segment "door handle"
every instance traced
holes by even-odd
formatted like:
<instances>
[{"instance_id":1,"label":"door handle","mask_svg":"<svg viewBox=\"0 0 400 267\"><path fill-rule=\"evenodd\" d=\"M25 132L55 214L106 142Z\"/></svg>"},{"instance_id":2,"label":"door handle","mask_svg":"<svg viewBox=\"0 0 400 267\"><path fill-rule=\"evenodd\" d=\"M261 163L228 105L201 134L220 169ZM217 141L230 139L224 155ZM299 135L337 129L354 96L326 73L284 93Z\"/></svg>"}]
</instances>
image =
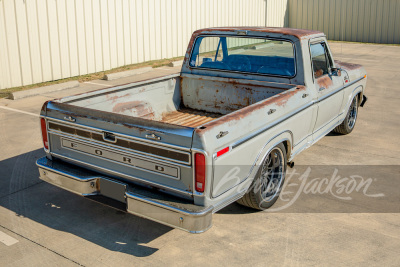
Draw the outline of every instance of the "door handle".
<instances>
[{"instance_id":1,"label":"door handle","mask_svg":"<svg viewBox=\"0 0 400 267\"><path fill-rule=\"evenodd\" d=\"M319 91L322 91L326 89L325 87L321 87L320 89L319 87Z\"/></svg>"}]
</instances>

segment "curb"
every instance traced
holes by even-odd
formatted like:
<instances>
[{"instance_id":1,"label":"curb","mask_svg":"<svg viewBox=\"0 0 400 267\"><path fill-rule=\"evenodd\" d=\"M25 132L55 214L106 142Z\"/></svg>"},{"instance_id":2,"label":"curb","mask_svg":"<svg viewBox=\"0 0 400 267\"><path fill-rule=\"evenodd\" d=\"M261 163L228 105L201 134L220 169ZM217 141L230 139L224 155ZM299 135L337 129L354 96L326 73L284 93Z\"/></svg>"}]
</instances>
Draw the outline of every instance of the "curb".
<instances>
[{"instance_id":1,"label":"curb","mask_svg":"<svg viewBox=\"0 0 400 267\"><path fill-rule=\"evenodd\" d=\"M183 60L179 60L181 61L174 61L168 64L169 67L175 67L182 66L183 62Z\"/></svg>"},{"instance_id":2,"label":"curb","mask_svg":"<svg viewBox=\"0 0 400 267\"><path fill-rule=\"evenodd\" d=\"M11 98L12 100L16 100L29 97L47 93L49 93L66 89L74 88L79 86L79 82L77 81L71 81L69 82L68 82L57 84L41 87L28 90L20 91L15 92L11 93Z\"/></svg>"},{"instance_id":3,"label":"curb","mask_svg":"<svg viewBox=\"0 0 400 267\"><path fill-rule=\"evenodd\" d=\"M152 70L154 68L150 67L145 67L143 68L137 69L120 72L113 73L104 75L103 80L108 80L108 81L126 77L144 73Z\"/></svg>"}]
</instances>

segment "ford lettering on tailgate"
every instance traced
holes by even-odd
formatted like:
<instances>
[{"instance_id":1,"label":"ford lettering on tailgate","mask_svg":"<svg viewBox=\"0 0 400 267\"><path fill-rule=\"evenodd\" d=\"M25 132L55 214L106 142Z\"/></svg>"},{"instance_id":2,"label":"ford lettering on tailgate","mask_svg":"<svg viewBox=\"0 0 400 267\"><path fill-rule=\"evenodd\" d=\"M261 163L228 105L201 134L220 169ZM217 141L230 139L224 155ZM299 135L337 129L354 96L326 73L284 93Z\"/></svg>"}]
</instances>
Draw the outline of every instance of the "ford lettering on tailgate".
<instances>
[{"instance_id":1,"label":"ford lettering on tailgate","mask_svg":"<svg viewBox=\"0 0 400 267\"><path fill-rule=\"evenodd\" d=\"M101 148L73 140L62 138L62 147L79 152L89 154L108 160L132 166L136 168L165 175L172 178L179 179L179 169L175 167L168 166L141 159L128 154L123 154L119 152L114 151L110 149Z\"/></svg>"}]
</instances>

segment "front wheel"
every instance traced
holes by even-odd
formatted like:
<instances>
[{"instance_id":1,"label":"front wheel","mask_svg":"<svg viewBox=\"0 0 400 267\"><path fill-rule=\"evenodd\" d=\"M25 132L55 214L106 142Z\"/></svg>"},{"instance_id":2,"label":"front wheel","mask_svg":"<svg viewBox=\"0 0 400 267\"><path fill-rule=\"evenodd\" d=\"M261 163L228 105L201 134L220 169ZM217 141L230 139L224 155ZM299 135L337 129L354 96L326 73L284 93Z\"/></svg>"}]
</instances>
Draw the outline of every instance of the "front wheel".
<instances>
[{"instance_id":1,"label":"front wheel","mask_svg":"<svg viewBox=\"0 0 400 267\"><path fill-rule=\"evenodd\" d=\"M259 210L264 210L270 208L277 200L285 179L287 162L286 155L286 149L282 143L272 149L261 164L254 180L247 193L240 199L236 202L242 205Z\"/></svg>"},{"instance_id":2,"label":"front wheel","mask_svg":"<svg viewBox=\"0 0 400 267\"><path fill-rule=\"evenodd\" d=\"M358 96L356 95L353 99L348 111L346 117L343 122L334 129L334 132L341 134L346 135L352 132L355 126L358 114Z\"/></svg>"}]
</instances>

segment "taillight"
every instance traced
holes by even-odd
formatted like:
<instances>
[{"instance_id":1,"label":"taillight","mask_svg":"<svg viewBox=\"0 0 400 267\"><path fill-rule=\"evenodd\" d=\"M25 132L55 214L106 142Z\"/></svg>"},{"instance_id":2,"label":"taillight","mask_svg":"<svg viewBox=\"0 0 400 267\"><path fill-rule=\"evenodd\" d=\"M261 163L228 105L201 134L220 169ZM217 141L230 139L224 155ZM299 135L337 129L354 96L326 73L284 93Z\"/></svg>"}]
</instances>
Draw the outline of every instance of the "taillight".
<instances>
[{"instance_id":1,"label":"taillight","mask_svg":"<svg viewBox=\"0 0 400 267\"><path fill-rule=\"evenodd\" d=\"M195 187L196 191L200 192L204 192L205 186L205 173L206 169L205 162L205 157L203 154L197 153L195 155Z\"/></svg>"},{"instance_id":2,"label":"taillight","mask_svg":"<svg viewBox=\"0 0 400 267\"><path fill-rule=\"evenodd\" d=\"M41 118L40 120L41 126L42 138L44 147L47 151L49 148L48 138L47 131L46 122L44 118Z\"/></svg>"}]
</instances>

